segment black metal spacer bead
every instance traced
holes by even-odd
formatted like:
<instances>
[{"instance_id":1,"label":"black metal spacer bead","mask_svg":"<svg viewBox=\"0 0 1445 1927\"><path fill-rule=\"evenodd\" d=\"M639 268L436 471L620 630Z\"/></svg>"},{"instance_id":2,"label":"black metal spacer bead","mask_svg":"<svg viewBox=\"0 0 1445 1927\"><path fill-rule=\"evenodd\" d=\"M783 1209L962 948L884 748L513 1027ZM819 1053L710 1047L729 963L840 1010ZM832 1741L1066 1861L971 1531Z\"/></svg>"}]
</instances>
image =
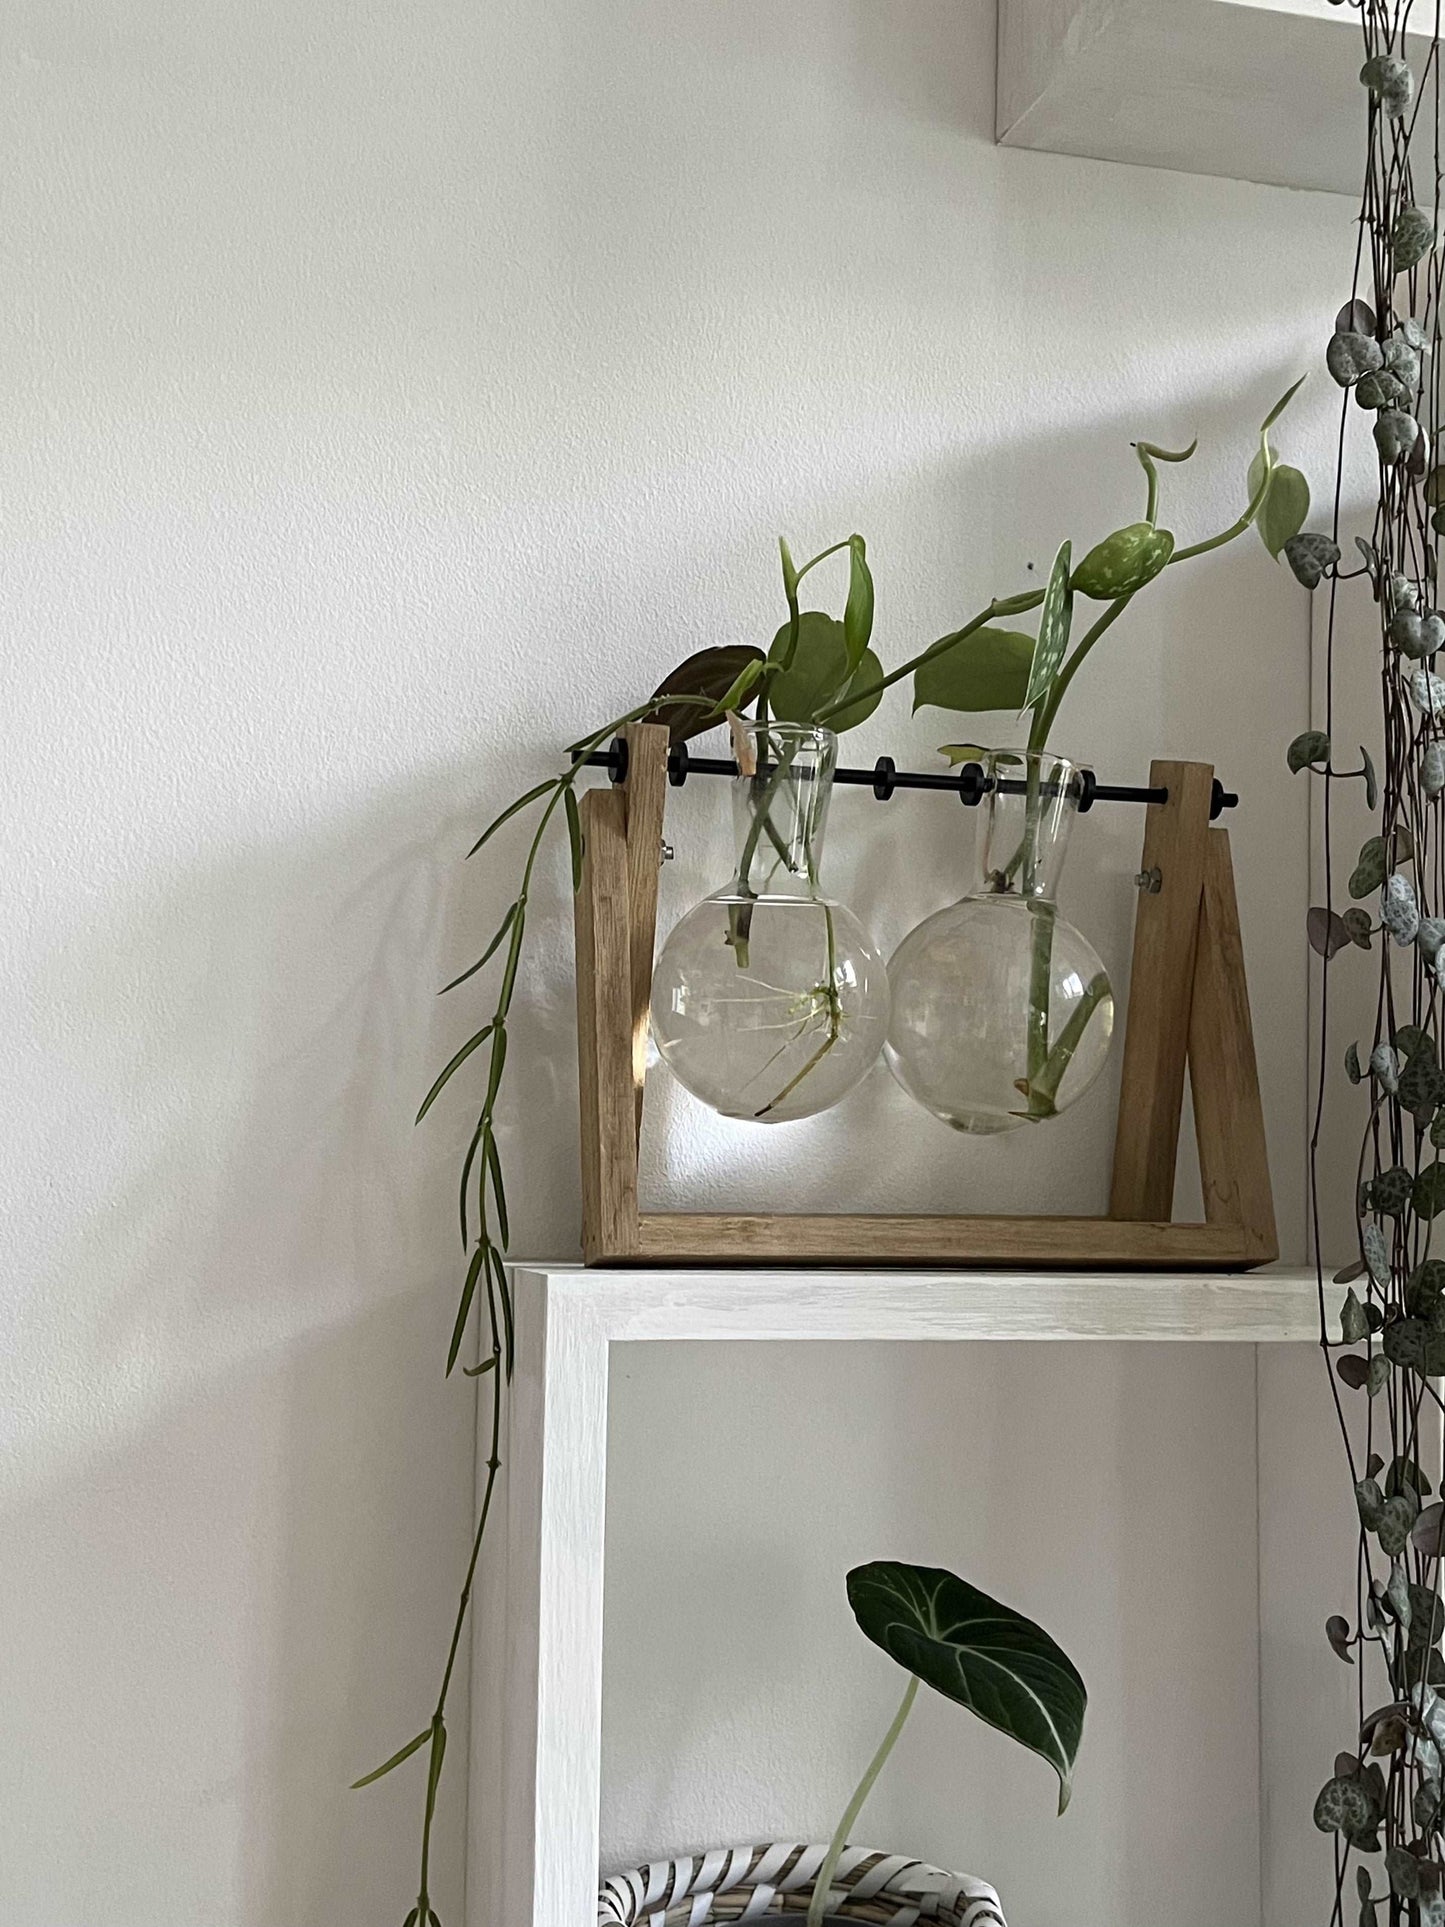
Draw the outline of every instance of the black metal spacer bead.
<instances>
[{"instance_id":1,"label":"black metal spacer bead","mask_svg":"<svg viewBox=\"0 0 1445 1927\"><path fill-rule=\"evenodd\" d=\"M620 785L626 781L629 767L629 746L625 738L620 735L614 738L605 756L604 765L607 770L610 782L614 785Z\"/></svg>"},{"instance_id":2,"label":"black metal spacer bead","mask_svg":"<svg viewBox=\"0 0 1445 1927\"><path fill-rule=\"evenodd\" d=\"M1212 786L1210 821L1217 820L1224 810L1237 807L1239 798L1237 794L1225 790L1219 779L1215 777Z\"/></svg>"},{"instance_id":3,"label":"black metal spacer bead","mask_svg":"<svg viewBox=\"0 0 1445 1927\"><path fill-rule=\"evenodd\" d=\"M965 807L976 807L982 801L987 789L987 779L983 766L975 761L963 765L958 774L959 797Z\"/></svg>"},{"instance_id":4,"label":"black metal spacer bead","mask_svg":"<svg viewBox=\"0 0 1445 1927\"><path fill-rule=\"evenodd\" d=\"M890 756L880 756L875 765L873 774L872 793L877 800L886 802L893 796L896 786L896 763Z\"/></svg>"},{"instance_id":5,"label":"black metal spacer bead","mask_svg":"<svg viewBox=\"0 0 1445 1927\"><path fill-rule=\"evenodd\" d=\"M689 772L689 754L686 742L681 742L670 750L667 762L667 773L670 786L680 788L686 783Z\"/></svg>"},{"instance_id":6,"label":"black metal spacer bead","mask_svg":"<svg viewBox=\"0 0 1445 1927\"><path fill-rule=\"evenodd\" d=\"M1094 805L1098 786L1095 774L1091 768L1083 768L1080 772L1079 798L1076 812L1080 815L1088 813Z\"/></svg>"}]
</instances>

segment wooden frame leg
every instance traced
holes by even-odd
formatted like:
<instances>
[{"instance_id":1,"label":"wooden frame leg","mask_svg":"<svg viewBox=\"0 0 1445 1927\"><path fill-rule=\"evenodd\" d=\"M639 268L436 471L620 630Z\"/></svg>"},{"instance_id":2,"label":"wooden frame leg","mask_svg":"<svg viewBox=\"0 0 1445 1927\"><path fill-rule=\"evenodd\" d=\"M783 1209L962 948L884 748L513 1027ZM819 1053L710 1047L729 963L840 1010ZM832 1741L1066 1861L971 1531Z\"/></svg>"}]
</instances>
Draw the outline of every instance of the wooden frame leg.
<instances>
[{"instance_id":1,"label":"wooden frame leg","mask_svg":"<svg viewBox=\"0 0 1445 1927\"><path fill-rule=\"evenodd\" d=\"M1253 1262L1273 1262L1279 1254L1262 1105L1228 832L1217 828L1209 833L1189 1035L1189 1067L1206 1221L1240 1226Z\"/></svg>"},{"instance_id":2,"label":"wooden frame leg","mask_svg":"<svg viewBox=\"0 0 1445 1927\"><path fill-rule=\"evenodd\" d=\"M1158 891L1141 891L1135 932L1109 1216L1125 1220L1168 1221L1172 1215L1196 954L1212 796L1213 768L1204 764L1155 760L1150 769L1150 786L1168 788L1168 802L1149 807L1143 854L1142 871L1159 873Z\"/></svg>"},{"instance_id":3,"label":"wooden frame leg","mask_svg":"<svg viewBox=\"0 0 1445 1927\"><path fill-rule=\"evenodd\" d=\"M620 790L596 790L584 796L580 810L584 842L583 870L575 908L584 1255L590 1263L604 1257L622 1261L636 1251L638 1242L637 1116L629 1019L632 1008L629 871L624 797Z\"/></svg>"}]
</instances>

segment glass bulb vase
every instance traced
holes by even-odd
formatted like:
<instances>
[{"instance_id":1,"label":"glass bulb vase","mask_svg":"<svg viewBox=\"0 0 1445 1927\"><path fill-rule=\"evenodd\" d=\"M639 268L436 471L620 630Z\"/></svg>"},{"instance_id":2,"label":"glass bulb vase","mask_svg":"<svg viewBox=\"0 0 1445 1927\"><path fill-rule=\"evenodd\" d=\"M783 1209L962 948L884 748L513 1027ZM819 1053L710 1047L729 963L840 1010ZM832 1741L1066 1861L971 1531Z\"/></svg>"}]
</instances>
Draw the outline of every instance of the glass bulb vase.
<instances>
[{"instance_id":1,"label":"glass bulb vase","mask_svg":"<svg viewBox=\"0 0 1445 1927\"><path fill-rule=\"evenodd\" d=\"M865 1076L882 1048L888 1019L888 982L883 958L855 915L822 887L819 865L838 745L831 731L782 723L743 726L739 775L732 786L739 867L729 884L694 907L671 931L656 962L652 990L652 1029L661 1055L684 1087L722 1115L768 1124L816 1115L840 1101Z\"/></svg>"},{"instance_id":2,"label":"glass bulb vase","mask_svg":"<svg viewBox=\"0 0 1445 1927\"><path fill-rule=\"evenodd\" d=\"M887 1059L897 1080L921 1105L961 1132L994 1135L1055 1117L1083 1095L1104 1067L1113 1031L1114 1001L1108 975L1090 943L1057 909L1057 887L1080 797L1081 773L1072 763L1047 751L994 751L988 756L984 823L974 885L962 900L922 921L900 944L889 965L892 1011L887 1040Z\"/></svg>"}]
</instances>

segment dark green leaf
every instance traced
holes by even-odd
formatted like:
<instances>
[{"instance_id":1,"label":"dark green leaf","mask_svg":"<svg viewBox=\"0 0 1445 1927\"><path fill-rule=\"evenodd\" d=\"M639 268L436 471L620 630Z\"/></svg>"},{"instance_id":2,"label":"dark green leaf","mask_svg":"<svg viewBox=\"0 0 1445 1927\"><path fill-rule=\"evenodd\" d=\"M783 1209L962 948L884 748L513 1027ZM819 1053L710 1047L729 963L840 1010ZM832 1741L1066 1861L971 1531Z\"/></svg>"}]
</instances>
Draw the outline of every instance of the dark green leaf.
<instances>
[{"instance_id":1,"label":"dark green leaf","mask_svg":"<svg viewBox=\"0 0 1445 1927\"><path fill-rule=\"evenodd\" d=\"M1290 744L1287 751L1287 763L1291 773L1297 773L1307 767L1321 765L1327 762L1332 747L1328 734L1318 730L1309 730L1298 735Z\"/></svg>"},{"instance_id":2,"label":"dark green leaf","mask_svg":"<svg viewBox=\"0 0 1445 1927\"><path fill-rule=\"evenodd\" d=\"M492 1032L493 1024L489 1023L477 1033L455 1054L435 1081L418 1112L415 1122L419 1124L444 1086L456 1070L467 1058Z\"/></svg>"},{"instance_id":3,"label":"dark green leaf","mask_svg":"<svg viewBox=\"0 0 1445 1927\"><path fill-rule=\"evenodd\" d=\"M1349 1665L1354 1663L1348 1622L1341 1615L1332 1615L1326 1622L1326 1637L1336 1656Z\"/></svg>"},{"instance_id":4,"label":"dark green leaf","mask_svg":"<svg viewBox=\"0 0 1445 1927\"><path fill-rule=\"evenodd\" d=\"M1372 925L1368 913L1358 907L1352 907L1343 913L1342 921L1351 943L1367 951L1372 947Z\"/></svg>"},{"instance_id":5,"label":"dark green leaf","mask_svg":"<svg viewBox=\"0 0 1445 1927\"><path fill-rule=\"evenodd\" d=\"M1023 709L1028 690L1029 676L1036 645L1033 636L986 626L922 664L914 674L914 711L927 705L968 713Z\"/></svg>"},{"instance_id":6,"label":"dark green leaf","mask_svg":"<svg viewBox=\"0 0 1445 1927\"><path fill-rule=\"evenodd\" d=\"M1060 1813L1067 1807L1086 1706L1086 1689L1075 1667L1054 1640L1037 1624L946 1571L879 1561L853 1570L847 1580L848 1598L861 1629L902 1667L1048 1761L1060 1777Z\"/></svg>"},{"instance_id":7,"label":"dark green leaf","mask_svg":"<svg viewBox=\"0 0 1445 1927\"><path fill-rule=\"evenodd\" d=\"M1349 880L1348 888L1351 898L1358 901L1372 894L1383 886L1387 872L1387 862L1384 838L1377 836L1368 839L1361 847L1356 867Z\"/></svg>"},{"instance_id":8,"label":"dark green leaf","mask_svg":"<svg viewBox=\"0 0 1445 1927\"><path fill-rule=\"evenodd\" d=\"M749 664L762 665L764 653L753 645L734 644L708 648L696 653L668 672L654 693L655 698L670 696L694 699L660 706L652 712L653 721L668 728L671 744L681 743L711 728L721 720L720 704Z\"/></svg>"},{"instance_id":9,"label":"dark green leaf","mask_svg":"<svg viewBox=\"0 0 1445 1927\"><path fill-rule=\"evenodd\" d=\"M1445 1164L1438 1160L1421 1172L1412 1189L1412 1204L1418 1215L1424 1218L1432 1218L1445 1209Z\"/></svg>"},{"instance_id":10,"label":"dark green leaf","mask_svg":"<svg viewBox=\"0 0 1445 1927\"><path fill-rule=\"evenodd\" d=\"M401 1764L429 1740L431 1731L429 1726L399 1750L378 1768L352 1783L352 1790L359 1790L377 1781Z\"/></svg>"},{"instance_id":11,"label":"dark green leaf","mask_svg":"<svg viewBox=\"0 0 1445 1927\"><path fill-rule=\"evenodd\" d=\"M463 1376L470 1378L478 1378L495 1368L498 1361L496 1354L492 1354L475 1366L463 1368Z\"/></svg>"},{"instance_id":12,"label":"dark green leaf","mask_svg":"<svg viewBox=\"0 0 1445 1927\"><path fill-rule=\"evenodd\" d=\"M1341 1331L1342 1341L1347 1344L1359 1343L1368 1336L1369 1328L1362 1304L1352 1287L1347 1292L1341 1312Z\"/></svg>"},{"instance_id":13,"label":"dark green leaf","mask_svg":"<svg viewBox=\"0 0 1445 1927\"><path fill-rule=\"evenodd\" d=\"M861 664L871 639L874 616L874 586L867 562L864 538L855 534L849 538L850 570L849 587L843 622L850 666L855 673Z\"/></svg>"},{"instance_id":14,"label":"dark green leaf","mask_svg":"<svg viewBox=\"0 0 1445 1927\"><path fill-rule=\"evenodd\" d=\"M565 791L564 804L571 855L572 884L574 895L580 888L583 874L584 842L579 810L573 788L569 785Z\"/></svg>"},{"instance_id":15,"label":"dark green leaf","mask_svg":"<svg viewBox=\"0 0 1445 1927\"><path fill-rule=\"evenodd\" d=\"M1361 1831L1370 1826L1371 1804L1365 1788L1357 1777L1336 1776L1326 1783L1316 1800L1314 1811L1314 1824L1324 1832Z\"/></svg>"},{"instance_id":16,"label":"dark green leaf","mask_svg":"<svg viewBox=\"0 0 1445 1927\"><path fill-rule=\"evenodd\" d=\"M1340 915L1323 907L1311 907L1307 914L1307 935L1311 948L1328 961L1342 949L1349 946L1351 940L1348 926Z\"/></svg>"},{"instance_id":17,"label":"dark green leaf","mask_svg":"<svg viewBox=\"0 0 1445 1927\"><path fill-rule=\"evenodd\" d=\"M1323 578L1326 571L1335 567L1341 557L1338 545L1330 538L1318 533L1305 533L1296 534L1284 544L1283 551L1285 558L1297 580L1308 589L1314 590Z\"/></svg>"},{"instance_id":18,"label":"dark green leaf","mask_svg":"<svg viewBox=\"0 0 1445 1927\"><path fill-rule=\"evenodd\" d=\"M1370 1204L1374 1210L1386 1216L1399 1217L1410 1202L1413 1185L1411 1174L1406 1167L1396 1165L1381 1173L1370 1183ZM1381 1075L1381 1081L1388 1087L1394 1083L1394 1078Z\"/></svg>"},{"instance_id":19,"label":"dark green leaf","mask_svg":"<svg viewBox=\"0 0 1445 1927\"><path fill-rule=\"evenodd\" d=\"M1071 546L1066 540L1061 546L1055 558L1040 613L1039 630L1022 709L1032 709L1048 695L1063 660L1068 643L1072 616L1072 591L1070 582Z\"/></svg>"},{"instance_id":20,"label":"dark green leaf","mask_svg":"<svg viewBox=\"0 0 1445 1927\"><path fill-rule=\"evenodd\" d=\"M467 853L468 858L477 853L509 819L554 789L559 779L549 778L533 787L515 800L492 821Z\"/></svg>"}]
</instances>

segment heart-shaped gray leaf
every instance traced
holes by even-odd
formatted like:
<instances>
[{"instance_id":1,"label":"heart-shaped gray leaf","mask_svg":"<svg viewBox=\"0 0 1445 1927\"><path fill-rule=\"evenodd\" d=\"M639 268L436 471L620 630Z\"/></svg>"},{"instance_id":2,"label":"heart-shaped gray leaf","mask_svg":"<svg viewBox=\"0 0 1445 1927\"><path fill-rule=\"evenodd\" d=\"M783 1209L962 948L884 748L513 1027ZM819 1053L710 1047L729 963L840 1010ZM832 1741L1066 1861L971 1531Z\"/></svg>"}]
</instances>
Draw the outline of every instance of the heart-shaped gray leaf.
<instances>
[{"instance_id":1,"label":"heart-shaped gray leaf","mask_svg":"<svg viewBox=\"0 0 1445 1927\"><path fill-rule=\"evenodd\" d=\"M1377 371L1384 365L1383 349L1371 336L1349 330L1336 331L1327 347L1326 362L1331 376L1341 387L1348 387L1367 374Z\"/></svg>"},{"instance_id":2,"label":"heart-shaped gray leaf","mask_svg":"<svg viewBox=\"0 0 1445 1927\"><path fill-rule=\"evenodd\" d=\"M1349 879L1348 890L1352 899L1359 901L1383 886L1388 868L1384 838L1378 836L1367 839L1360 849L1356 866Z\"/></svg>"},{"instance_id":3,"label":"heart-shaped gray leaf","mask_svg":"<svg viewBox=\"0 0 1445 1927\"><path fill-rule=\"evenodd\" d=\"M1445 745L1435 742L1427 746L1421 764L1421 782L1428 796L1434 797L1445 790Z\"/></svg>"},{"instance_id":4,"label":"heart-shaped gray leaf","mask_svg":"<svg viewBox=\"0 0 1445 1927\"><path fill-rule=\"evenodd\" d=\"M1420 437L1420 427L1413 415L1398 407L1386 407L1377 417L1373 432L1375 441L1381 455L1386 461L1399 461L1410 455ZM1372 381L1381 382L1381 377L1370 377Z\"/></svg>"},{"instance_id":5,"label":"heart-shaped gray leaf","mask_svg":"<svg viewBox=\"0 0 1445 1927\"><path fill-rule=\"evenodd\" d=\"M1059 1812L1067 1807L1087 1702L1085 1684L1066 1654L1039 1625L945 1570L878 1561L851 1571L846 1582L849 1602L862 1631L909 1672L1048 1761L1060 1776Z\"/></svg>"},{"instance_id":6,"label":"heart-shaped gray leaf","mask_svg":"<svg viewBox=\"0 0 1445 1927\"><path fill-rule=\"evenodd\" d=\"M1335 320L1336 332L1351 332L1373 337L1377 326L1376 316L1370 304L1357 296L1341 308Z\"/></svg>"},{"instance_id":7,"label":"heart-shaped gray leaf","mask_svg":"<svg viewBox=\"0 0 1445 1927\"><path fill-rule=\"evenodd\" d=\"M1416 707L1433 718L1445 711L1445 680L1423 670L1415 671L1409 679L1410 696Z\"/></svg>"},{"instance_id":8,"label":"heart-shaped gray leaf","mask_svg":"<svg viewBox=\"0 0 1445 1927\"><path fill-rule=\"evenodd\" d=\"M1364 1786L1357 1776L1336 1776L1326 1783L1316 1800L1313 1817L1316 1827L1325 1832L1361 1831L1370 1825L1371 1803Z\"/></svg>"},{"instance_id":9,"label":"heart-shaped gray leaf","mask_svg":"<svg viewBox=\"0 0 1445 1927\"><path fill-rule=\"evenodd\" d=\"M1328 961L1351 942L1350 930L1342 916L1324 907L1311 907L1307 914L1307 935L1311 948Z\"/></svg>"},{"instance_id":10,"label":"heart-shaped gray leaf","mask_svg":"<svg viewBox=\"0 0 1445 1927\"><path fill-rule=\"evenodd\" d=\"M1309 730L1302 733L1292 740L1287 750L1287 765L1292 773L1298 773L1307 767L1326 764L1330 756L1331 744L1329 736L1320 730Z\"/></svg>"},{"instance_id":11,"label":"heart-shaped gray leaf","mask_svg":"<svg viewBox=\"0 0 1445 1927\"><path fill-rule=\"evenodd\" d=\"M1382 1287L1388 1286L1391 1270L1387 1242L1382 1231L1378 1225L1371 1223L1366 1225L1362 1233L1362 1247L1365 1264L1372 1279ZM1366 1334L1363 1330L1346 1342L1356 1342Z\"/></svg>"},{"instance_id":12,"label":"heart-shaped gray leaf","mask_svg":"<svg viewBox=\"0 0 1445 1927\"><path fill-rule=\"evenodd\" d=\"M1341 1335L1343 1343L1354 1344L1361 1342L1368 1336L1369 1326L1364 1311L1364 1307L1352 1287L1347 1291L1341 1314Z\"/></svg>"},{"instance_id":13,"label":"heart-shaped gray leaf","mask_svg":"<svg viewBox=\"0 0 1445 1927\"><path fill-rule=\"evenodd\" d=\"M1397 275L1420 262L1435 246L1437 237L1433 222L1429 214L1422 207L1411 205L1401 209L1392 228L1390 239L1392 264Z\"/></svg>"},{"instance_id":14,"label":"heart-shaped gray leaf","mask_svg":"<svg viewBox=\"0 0 1445 1927\"><path fill-rule=\"evenodd\" d=\"M1420 919L1413 883L1402 874L1396 873L1386 880L1381 893L1381 921L1397 945L1404 946L1413 943L1418 932Z\"/></svg>"},{"instance_id":15,"label":"heart-shaped gray leaf","mask_svg":"<svg viewBox=\"0 0 1445 1927\"><path fill-rule=\"evenodd\" d=\"M1330 538L1318 533L1304 533L1296 535L1284 544L1285 559L1299 582L1311 591L1318 586L1326 570L1333 568L1340 558L1339 546Z\"/></svg>"}]
</instances>

